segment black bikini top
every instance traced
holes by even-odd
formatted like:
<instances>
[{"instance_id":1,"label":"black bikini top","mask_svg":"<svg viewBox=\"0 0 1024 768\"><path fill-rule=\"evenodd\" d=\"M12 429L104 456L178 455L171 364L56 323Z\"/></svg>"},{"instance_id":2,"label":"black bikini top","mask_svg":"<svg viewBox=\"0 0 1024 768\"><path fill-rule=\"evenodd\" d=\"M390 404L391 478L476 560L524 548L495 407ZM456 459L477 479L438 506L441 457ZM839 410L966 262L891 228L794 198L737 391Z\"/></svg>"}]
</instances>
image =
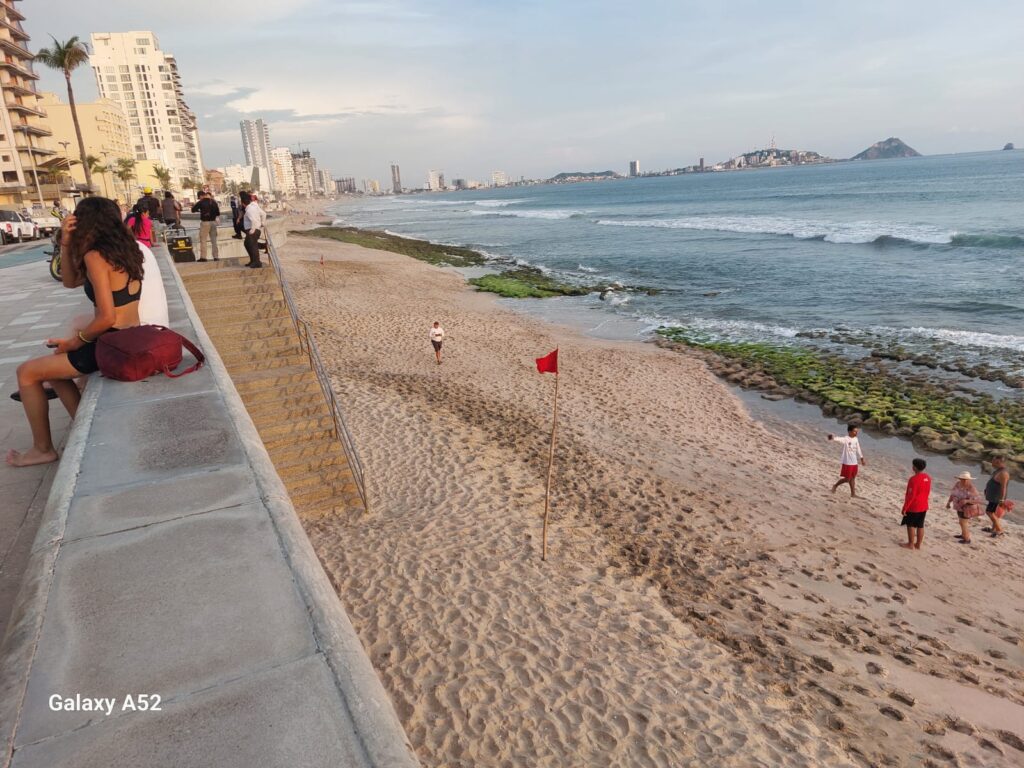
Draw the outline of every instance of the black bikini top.
<instances>
[{"instance_id":1,"label":"black bikini top","mask_svg":"<svg viewBox=\"0 0 1024 768\"><path fill-rule=\"evenodd\" d=\"M139 289L134 293L129 292L129 287L132 281L130 279L123 288L112 291L113 301L115 307L121 307L139 301L141 296L141 280ZM86 276L84 284L84 291L89 300L95 305L95 292L90 280Z\"/></svg>"}]
</instances>

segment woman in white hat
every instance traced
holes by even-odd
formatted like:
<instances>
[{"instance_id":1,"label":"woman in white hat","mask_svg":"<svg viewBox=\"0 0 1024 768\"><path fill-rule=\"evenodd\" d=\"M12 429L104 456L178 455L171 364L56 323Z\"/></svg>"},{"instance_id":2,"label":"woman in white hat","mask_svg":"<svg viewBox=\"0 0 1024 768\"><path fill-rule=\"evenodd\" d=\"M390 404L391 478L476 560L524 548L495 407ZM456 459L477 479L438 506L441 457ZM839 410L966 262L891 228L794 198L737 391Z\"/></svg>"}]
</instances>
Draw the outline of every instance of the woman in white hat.
<instances>
[{"instance_id":1,"label":"woman in white hat","mask_svg":"<svg viewBox=\"0 0 1024 768\"><path fill-rule=\"evenodd\" d=\"M973 518L980 517L983 510L982 498L973 483L974 478L968 470L958 474L957 481L953 487L946 505L947 510L952 506L956 510L962 533L957 536L961 543L967 544L971 543L969 521Z\"/></svg>"}]
</instances>

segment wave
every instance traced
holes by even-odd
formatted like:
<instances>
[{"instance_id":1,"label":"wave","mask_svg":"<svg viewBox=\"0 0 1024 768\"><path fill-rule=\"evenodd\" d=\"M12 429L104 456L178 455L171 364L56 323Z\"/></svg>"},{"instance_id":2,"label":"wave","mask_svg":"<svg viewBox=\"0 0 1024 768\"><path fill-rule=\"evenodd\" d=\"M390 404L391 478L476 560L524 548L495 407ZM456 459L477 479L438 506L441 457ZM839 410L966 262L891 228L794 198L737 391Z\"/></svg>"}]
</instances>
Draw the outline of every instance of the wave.
<instances>
[{"instance_id":1,"label":"wave","mask_svg":"<svg viewBox=\"0 0 1024 768\"><path fill-rule=\"evenodd\" d=\"M866 221L850 222L819 222L777 217L727 217L694 217L667 219L634 219L630 220L598 219L595 223L606 226L676 229L706 231L720 231L747 234L768 234L789 236L799 239L816 239L839 244L863 244L890 241L900 241L923 244L951 244L956 233L929 226Z\"/></svg>"},{"instance_id":2,"label":"wave","mask_svg":"<svg viewBox=\"0 0 1024 768\"><path fill-rule=\"evenodd\" d=\"M1000 248L1024 248L1024 236L1006 235L978 235L956 234L952 237L951 244L956 246L967 247Z\"/></svg>"},{"instance_id":3,"label":"wave","mask_svg":"<svg viewBox=\"0 0 1024 768\"><path fill-rule=\"evenodd\" d=\"M530 202L525 199L488 199L484 200L473 201L475 205L486 208L501 208L516 204Z\"/></svg>"},{"instance_id":4,"label":"wave","mask_svg":"<svg viewBox=\"0 0 1024 768\"><path fill-rule=\"evenodd\" d=\"M590 267L581 263L577 265L579 270L588 273L595 273L599 271L596 268Z\"/></svg>"},{"instance_id":5,"label":"wave","mask_svg":"<svg viewBox=\"0 0 1024 768\"><path fill-rule=\"evenodd\" d=\"M957 346L992 349L1005 349L1024 352L1024 336L1014 335L1004 335L982 332L937 328L914 327L907 330L912 334L930 339L948 342Z\"/></svg>"},{"instance_id":6,"label":"wave","mask_svg":"<svg viewBox=\"0 0 1024 768\"><path fill-rule=\"evenodd\" d=\"M532 210L510 211L493 211L487 210L481 211L471 210L472 215L495 217L510 218L520 218L554 220L561 220L585 218L588 214L584 211L574 210Z\"/></svg>"}]
</instances>

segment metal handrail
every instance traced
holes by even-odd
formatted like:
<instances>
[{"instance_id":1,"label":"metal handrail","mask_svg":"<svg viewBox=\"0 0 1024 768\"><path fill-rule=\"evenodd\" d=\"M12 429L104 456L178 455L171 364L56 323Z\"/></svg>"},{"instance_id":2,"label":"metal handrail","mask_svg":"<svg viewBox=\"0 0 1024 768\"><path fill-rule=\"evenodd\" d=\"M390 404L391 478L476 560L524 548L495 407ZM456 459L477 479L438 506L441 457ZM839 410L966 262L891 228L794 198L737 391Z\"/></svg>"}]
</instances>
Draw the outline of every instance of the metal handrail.
<instances>
[{"instance_id":1,"label":"metal handrail","mask_svg":"<svg viewBox=\"0 0 1024 768\"><path fill-rule=\"evenodd\" d=\"M287 307L299 338L301 348L307 353L311 370L315 373L332 414L335 436L341 443L353 474L358 492L365 509L370 510L365 489L363 469L356 450L355 444L346 424L314 338L311 333L308 324L300 318L290 287L285 277L269 232L265 230L268 256L280 282Z\"/></svg>"}]
</instances>

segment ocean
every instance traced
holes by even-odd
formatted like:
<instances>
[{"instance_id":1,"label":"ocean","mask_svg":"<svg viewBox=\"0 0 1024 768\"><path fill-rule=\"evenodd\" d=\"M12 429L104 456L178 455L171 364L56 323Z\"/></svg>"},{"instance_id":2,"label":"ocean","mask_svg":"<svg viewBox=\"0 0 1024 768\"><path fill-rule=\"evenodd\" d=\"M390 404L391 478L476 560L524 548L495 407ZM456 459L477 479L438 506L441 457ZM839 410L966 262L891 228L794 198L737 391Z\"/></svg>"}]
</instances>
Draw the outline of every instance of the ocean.
<instances>
[{"instance_id":1,"label":"ocean","mask_svg":"<svg viewBox=\"0 0 1024 768\"><path fill-rule=\"evenodd\" d=\"M624 287L603 296L511 301L518 307L563 320L572 316L589 329L609 326L643 338L661 326L683 326L698 338L803 344L852 356L898 348L962 371L981 362L1009 375L1024 375L1024 151L993 152L560 185L550 185L368 198L333 209L338 224L379 229L415 238L475 248L494 258L497 267L514 263L535 266L573 283L618 283Z\"/></svg>"}]
</instances>

